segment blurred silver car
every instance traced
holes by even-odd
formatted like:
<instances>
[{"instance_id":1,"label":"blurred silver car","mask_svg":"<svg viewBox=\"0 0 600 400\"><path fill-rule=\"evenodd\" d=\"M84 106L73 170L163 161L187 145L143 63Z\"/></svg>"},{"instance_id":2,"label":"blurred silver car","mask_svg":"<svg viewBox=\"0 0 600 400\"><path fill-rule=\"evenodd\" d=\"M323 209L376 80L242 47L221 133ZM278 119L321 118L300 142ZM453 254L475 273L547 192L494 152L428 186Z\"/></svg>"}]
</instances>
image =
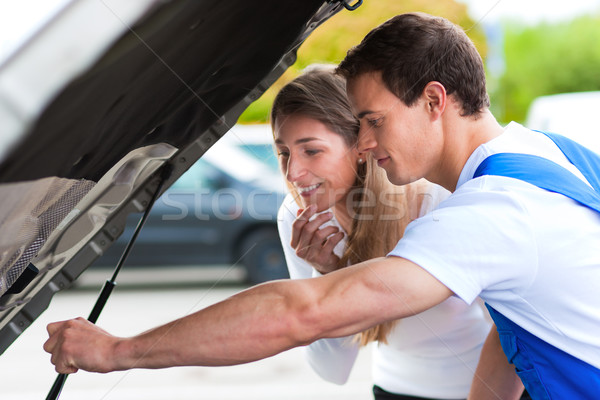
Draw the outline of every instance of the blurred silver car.
<instances>
[{"instance_id":1,"label":"blurred silver car","mask_svg":"<svg viewBox=\"0 0 600 400\"><path fill-rule=\"evenodd\" d=\"M274 154L270 129L268 125L250 126L236 125L164 193L155 204L126 262L127 265L160 267L169 266L244 266L246 280L251 283L259 283L269 280L289 277L277 229L277 215L278 209L285 196L285 187L277 166ZM107 252L95 262L96 266L115 266L139 219L139 213L128 217L125 232Z\"/></svg>"},{"instance_id":2,"label":"blurred silver car","mask_svg":"<svg viewBox=\"0 0 600 400\"><path fill-rule=\"evenodd\" d=\"M589 91L557 94L537 97L529 108L525 124L528 128L557 133L570 138L600 154L600 128L598 124L598 110L600 110L600 91Z\"/></svg>"}]
</instances>

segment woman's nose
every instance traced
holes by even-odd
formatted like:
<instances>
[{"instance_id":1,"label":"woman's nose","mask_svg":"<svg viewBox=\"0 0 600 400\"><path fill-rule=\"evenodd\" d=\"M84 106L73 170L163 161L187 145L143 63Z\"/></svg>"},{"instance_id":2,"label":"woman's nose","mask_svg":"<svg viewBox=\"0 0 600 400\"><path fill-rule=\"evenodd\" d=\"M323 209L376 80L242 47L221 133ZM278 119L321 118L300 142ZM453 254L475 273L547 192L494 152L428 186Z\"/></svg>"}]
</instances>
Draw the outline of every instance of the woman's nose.
<instances>
[{"instance_id":1,"label":"woman's nose","mask_svg":"<svg viewBox=\"0 0 600 400\"><path fill-rule=\"evenodd\" d=\"M305 174L305 169L301 161L294 157L290 155L287 161L286 179L292 183L296 181Z\"/></svg>"}]
</instances>

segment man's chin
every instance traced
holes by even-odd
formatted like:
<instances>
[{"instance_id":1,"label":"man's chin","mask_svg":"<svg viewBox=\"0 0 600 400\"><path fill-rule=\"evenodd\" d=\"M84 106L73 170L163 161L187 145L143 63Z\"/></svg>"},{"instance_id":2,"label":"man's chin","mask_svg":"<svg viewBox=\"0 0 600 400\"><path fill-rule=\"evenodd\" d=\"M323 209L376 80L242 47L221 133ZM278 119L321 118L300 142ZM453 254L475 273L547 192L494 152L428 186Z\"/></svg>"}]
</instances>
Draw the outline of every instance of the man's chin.
<instances>
[{"instance_id":1,"label":"man's chin","mask_svg":"<svg viewBox=\"0 0 600 400\"><path fill-rule=\"evenodd\" d=\"M388 181L394 185L399 186L409 184L418 180L420 178L411 178L395 175L386 170L386 175L388 179Z\"/></svg>"},{"instance_id":2,"label":"man's chin","mask_svg":"<svg viewBox=\"0 0 600 400\"><path fill-rule=\"evenodd\" d=\"M399 186L405 184L400 178L392 174L391 173L391 172L386 169L386 175L388 179L388 181L395 185Z\"/></svg>"}]
</instances>

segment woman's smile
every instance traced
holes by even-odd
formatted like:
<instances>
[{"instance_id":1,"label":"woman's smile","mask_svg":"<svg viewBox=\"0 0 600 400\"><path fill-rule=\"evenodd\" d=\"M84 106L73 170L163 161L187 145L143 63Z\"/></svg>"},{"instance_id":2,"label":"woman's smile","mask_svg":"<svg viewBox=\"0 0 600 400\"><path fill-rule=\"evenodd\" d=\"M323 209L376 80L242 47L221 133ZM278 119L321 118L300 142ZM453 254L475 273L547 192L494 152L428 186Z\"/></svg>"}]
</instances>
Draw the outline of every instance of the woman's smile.
<instances>
[{"instance_id":1,"label":"woman's smile","mask_svg":"<svg viewBox=\"0 0 600 400\"><path fill-rule=\"evenodd\" d=\"M304 197L309 197L316 193L317 189L321 186L321 183L320 183L312 185L303 187L296 186L296 188L299 194Z\"/></svg>"}]
</instances>

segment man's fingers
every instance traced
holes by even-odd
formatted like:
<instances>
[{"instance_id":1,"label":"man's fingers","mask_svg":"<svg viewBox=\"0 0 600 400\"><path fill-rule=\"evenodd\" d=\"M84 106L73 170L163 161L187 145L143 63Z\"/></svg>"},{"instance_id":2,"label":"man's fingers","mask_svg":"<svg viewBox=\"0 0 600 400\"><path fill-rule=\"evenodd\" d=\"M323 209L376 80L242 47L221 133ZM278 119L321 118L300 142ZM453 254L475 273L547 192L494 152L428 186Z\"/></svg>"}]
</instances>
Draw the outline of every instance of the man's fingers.
<instances>
[{"instance_id":1,"label":"man's fingers","mask_svg":"<svg viewBox=\"0 0 600 400\"><path fill-rule=\"evenodd\" d=\"M77 372L78 368L75 367L71 361L68 361L67 356L61 352L61 353L55 351L52 353L51 362L55 367L56 372L64 374L71 374Z\"/></svg>"},{"instance_id":2,"label":"man's fingers","mask_svg":"<svg viewBox=\"0 0 600 400\"><path fill-rule=\"evenodd\" d=\"M48 340L44 344L42 349L51 354L51 361L55 366L55 370L60 373L70 374L78 371L78 367L76 366L71 354L71 348L81 340L77 340L87 328L92 323L80 317L75 319L52 323L47 326L47 330L49 334Z\"/></svg>"},{"instance_id":3,"label":"man's fingers","mask_svg":"<svg viewBox=\"0 0 600 400\"><path fill-rule=\"evenodd\" d=\"M56 338L53 336L52 336L44 343L43 348L47 353L51 353L55 346Z\"/></svg>"},{"instance_id":4,"label":"man's fingers","mask_svg":"<svg viewBox=\"0 0 600 400\"><path fill-rule=\"evenodd\" d=\"M67 356L65 351L62 347L63 340L62 329L66 323L62 322L57 322L59 323L54 323L47 327L48 332L52 332L50 338L44 343L43 348L45 351L51 354L51 362L55 367L56 372L64 374L71 374L76 372L79 370L70 364L67 360Z\"/></svg>"},{"instance_id":5,"label":"man's fingers","mask_svg":"<svg viewBox=\"0 0 600 400\"><path fill-rule=\"evenodd\" d=\"M57 373L64 374L73 374L79 371L78 370L78 369L73 367L63 366L58 366L58 364L55 368L55 370Z\"/></svg>"},{"instance_id":6,"label":"man's fingers","mask_svg":"<svg viewBox=\"0 0 600 400\"><path fill-rule=\"evenodd\" d=\"M60 329L63 324L66 321L59 321L61 322L56 322L48 324L46 329L47 329L48 334L51 336Z\"/></svg>"},{"instance_id":7,"label":"man's fingers","mask_svg":"<svg viewBox=\"0 0 600 400\"><path fill-rule=\"evenodd\" d=\"M44 343L43 348L46 352L51 353L55 347L60 337L60 333L64 330L66 325L68 321L61 321L48 324L46 328L49 335L49 339Z\"/></svg>"}]
</instances>

